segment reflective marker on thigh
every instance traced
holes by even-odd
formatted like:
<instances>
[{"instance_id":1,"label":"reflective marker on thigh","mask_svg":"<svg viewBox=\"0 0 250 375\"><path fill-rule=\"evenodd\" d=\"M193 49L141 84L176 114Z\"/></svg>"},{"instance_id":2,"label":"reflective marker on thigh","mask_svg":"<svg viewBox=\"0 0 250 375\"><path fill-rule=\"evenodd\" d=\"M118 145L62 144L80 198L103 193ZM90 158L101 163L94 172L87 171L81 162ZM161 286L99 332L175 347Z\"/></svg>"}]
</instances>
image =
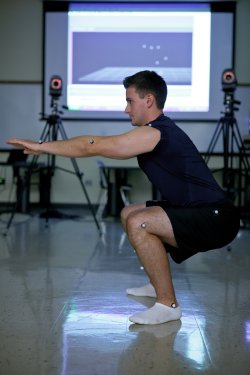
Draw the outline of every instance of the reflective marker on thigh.
<instances>
[{"instance_id":1,"label":"reflective marker on thigh","mask_svg":"<svg viewBox=\"0 0 250 375\"><path fill-rule=\"evenodd\" d=\"M145 222L141 224L141 226L142 228L146 228L146 223Z\"/></svg>"}]
</instances>

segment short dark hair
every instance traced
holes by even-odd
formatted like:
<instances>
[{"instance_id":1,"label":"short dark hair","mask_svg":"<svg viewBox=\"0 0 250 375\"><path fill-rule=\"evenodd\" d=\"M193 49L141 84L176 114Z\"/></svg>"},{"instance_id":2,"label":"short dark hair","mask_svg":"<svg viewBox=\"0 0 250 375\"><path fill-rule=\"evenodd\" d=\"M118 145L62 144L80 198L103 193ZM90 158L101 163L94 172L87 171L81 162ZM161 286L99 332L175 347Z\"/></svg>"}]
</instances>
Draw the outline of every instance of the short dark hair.
<instances>
[{"instance_id":1,"label":"short dark hair","mask_svg":"<svg viewBox=\"0 0 250 375\"><path fill-rule=\"evenodd\" d=\"M159 109L163 109L166 101L167 95L167 85L164 79L154 71L145 70L138 72L131 76L126 77L123 81L123 84L126 89L131 86L134 86L140 97L144 97L146 94L151 93L155 96L156 104Z\"/></svg>"}]
</instances>

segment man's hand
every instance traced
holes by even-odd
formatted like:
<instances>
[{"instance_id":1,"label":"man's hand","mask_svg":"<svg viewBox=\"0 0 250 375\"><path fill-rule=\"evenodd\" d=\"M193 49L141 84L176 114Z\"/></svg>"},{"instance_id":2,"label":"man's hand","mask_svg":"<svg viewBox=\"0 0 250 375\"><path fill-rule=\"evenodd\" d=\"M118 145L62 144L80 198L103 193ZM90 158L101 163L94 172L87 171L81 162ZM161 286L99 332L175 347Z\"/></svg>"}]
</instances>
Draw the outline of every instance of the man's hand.
<instances>
[{"instance_id":1,"label":"man's hand","mask_svg":"<svg viewBox=\"0 0 250 375\"><path fill-rule=\"evenodd\" d=\"M24 153L27 154L39 155L43 153L43 152L41 149L41 145L39 142L35 142L31 140L17 139L10 139L6 141L6 143L19 148L22 148Z\"/></svg>"}]
</instances>

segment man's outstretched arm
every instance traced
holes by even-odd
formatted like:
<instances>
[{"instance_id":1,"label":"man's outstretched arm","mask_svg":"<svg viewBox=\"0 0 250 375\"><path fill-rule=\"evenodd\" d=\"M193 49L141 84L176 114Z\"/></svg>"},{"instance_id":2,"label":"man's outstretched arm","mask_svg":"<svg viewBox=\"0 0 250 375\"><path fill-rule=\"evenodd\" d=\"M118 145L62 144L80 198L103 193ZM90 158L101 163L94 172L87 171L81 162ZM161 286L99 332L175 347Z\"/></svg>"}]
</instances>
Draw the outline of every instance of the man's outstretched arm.
<instances>
[{"instance_id":1,"label":"man's outstretched arm","mask_svg":"<svg viewBox=\"0 0 250 375\"><path fill-rule=\"evenodd\" d=\"M154 128L148 127L140 127L129 132L113 136L80 136L65 140L60 140L41 143L30 140L18 139L9 139L6 143L23 149L25 154L50 154L68 157L78 157L101 156L116 159L127 159L143 153L152 151L160 139L160 132Z\"/></svg>"}]
</instances>

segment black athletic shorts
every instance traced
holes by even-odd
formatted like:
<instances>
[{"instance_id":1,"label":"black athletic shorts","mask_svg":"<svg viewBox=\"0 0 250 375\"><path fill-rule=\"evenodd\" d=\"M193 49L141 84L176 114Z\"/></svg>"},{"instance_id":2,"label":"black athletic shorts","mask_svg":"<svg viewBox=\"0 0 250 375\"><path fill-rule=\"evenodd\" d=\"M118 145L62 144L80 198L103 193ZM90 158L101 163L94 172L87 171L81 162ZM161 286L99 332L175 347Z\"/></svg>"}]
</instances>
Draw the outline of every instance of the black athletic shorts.
<instances>
[{"instance_id":1,"label":"black athletic shorts","mask_svg":"<svg viewBox=\"0 0 250 375\"><path fill-rule=\"evenodd\" d=\"M234 206L212 205L200 207L168 207L165 201L146 201L146 207L154 206L158 206L162 207L170 219L173 229L178 248L173 247L165 243L166 250L176 263L180 263L199 252L202 252L223 247L229 244L237 235L240 225L240 214L238 209Z\"/></svg>"}]
</instances>

